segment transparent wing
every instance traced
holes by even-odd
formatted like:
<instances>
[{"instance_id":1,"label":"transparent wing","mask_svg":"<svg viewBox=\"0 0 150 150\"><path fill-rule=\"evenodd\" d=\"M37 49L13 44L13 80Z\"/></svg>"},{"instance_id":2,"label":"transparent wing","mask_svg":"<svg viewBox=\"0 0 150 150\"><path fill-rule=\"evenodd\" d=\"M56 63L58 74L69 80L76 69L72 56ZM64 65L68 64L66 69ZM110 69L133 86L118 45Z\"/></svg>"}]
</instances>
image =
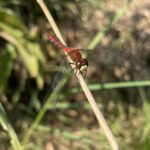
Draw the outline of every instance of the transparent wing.
<instances>
[{"instance_id":1,"label":"transparent wing","mask_svg":"<svg viewBox=\"0 0 150 150\"><path fill-rule=\"evenodd\" d=\"M101 48L98 50L88 50L89 60L89 65L91 61L93 65L94 64L105 67L106 68L115 72L115 74L119 74L116 76L121 76L124 78L123 76L127 75L134 80L146 79L150 79L149 75L148 75L150 72L150 70L148 66L146 61L136 52L129 51L121 49L111 49Z\"/></svg>"},{"instance_id":2,"label":"transparent wing","mask_svg":"<svg viewBox=\"0 0 150 150\"><path fill-rule=\"evenodd\" d=\"M52 84L52 85L49 89L45 97L45 100L49 99L48 98L50 93L55 93L57 99L55 99L52 101L53 105L53 108L57 106L56 105L59 99L60 99L61 93L65 84L72 73L71 72L71 68L65 59L59 68L55 76L54 77Z\"/></svg>"},{"instance_id":3,"label":"transparent wing","mask_svg":"<svg viewBox=\"0 0 150 150\"><path fill-rule=\"evenodd\" d=\"M53 91L59 82L60 85L60 83L63 79L68 77L73 74L72 69L69 65L67 61L66 60L65 58L62 64L61 64L58 71L57 71L55 76L54 77L52 84L52 89Z\"/></svg>"},{"instance_id":4,"label":"transparent wing","mask_svg":"<svg viewBox=\"0 0 150 150\"><path fill-rule=\"evenodd\" d=\"M85 55L81 55L84 57L82 58L87 58L88 56L89 66L91 66L91 64L96 68L100 70L97 66L102 67L110 71L112 71L115 76L121 78L119 79L128 80L145 80L150 79L149 74L150 74L150 70L147 64L146 59L142 58L140 54L139 56L139 53L142 54L142 52L133 51L129 50L119 49L113 48L99 47L99 49L78 49L84 54L85 52Z\"/></svg>"}]
</instances>

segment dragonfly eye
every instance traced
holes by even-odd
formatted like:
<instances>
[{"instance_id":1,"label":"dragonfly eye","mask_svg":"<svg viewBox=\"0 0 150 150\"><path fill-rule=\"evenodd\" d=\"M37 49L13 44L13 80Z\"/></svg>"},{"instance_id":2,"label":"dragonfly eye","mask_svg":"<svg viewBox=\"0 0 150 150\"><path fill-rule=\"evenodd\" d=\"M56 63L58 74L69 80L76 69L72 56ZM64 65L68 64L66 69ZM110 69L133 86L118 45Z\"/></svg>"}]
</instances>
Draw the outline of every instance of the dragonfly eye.
<instances>
[{"instance_id":1,"label":"dragonfly eye","mask_svg":"<svg viewBox=\"0 0 150 150\"><path fill-rule=\"evenodd\" d=\"M80 64L80 71L86 70L88 66L88 62L87 59L83 59L83 60Z\"/></svg>"},{"instance_id":2,"label":"dragonfly eye","mask_svg":"<svg viewBox=\"0 0 150 150\"><path fill-rule=\"evenodd\" d=\"M88 60L87 59L83 59L83 65L88 66Z\"/></svg>"}]
</instances>

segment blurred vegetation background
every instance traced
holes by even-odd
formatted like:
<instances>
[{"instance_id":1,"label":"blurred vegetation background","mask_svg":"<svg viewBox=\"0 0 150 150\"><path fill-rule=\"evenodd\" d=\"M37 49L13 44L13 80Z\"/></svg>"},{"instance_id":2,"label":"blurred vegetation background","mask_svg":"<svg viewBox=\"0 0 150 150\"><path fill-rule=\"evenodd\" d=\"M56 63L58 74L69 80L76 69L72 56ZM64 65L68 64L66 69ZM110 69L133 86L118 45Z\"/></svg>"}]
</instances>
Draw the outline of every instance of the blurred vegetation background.
<instances>
[{"instance_id":1,"label":"blurred vegetation background","mask_svg":"<svg viewBox=\"0 0 150 150\"><path fill-rule=\"evenodd\" d=\"M91 109L74 75L67 78L67 70L65 74L67 83L61 91L55 94L51 101L51 96L53 93L52 84L56 74L60 70L62 70L61 65L65 56L62 51L58 49L49 42L46 33L50 33L54 35L53 31L36 0L25 1L21 0L0 0L0 124L0 150L14 149L47 150L107 150L111 149L102 130L98 126L97 122ZM118 0L86 0L82 1L76 0L44 0L47 6L55 20L69 47L90 49L89 51L85 51L83 55L87 57L89 61L88 73L86 79L96 99L98 104L109 124L122 150L149 150L150 146L150 84L150 11L149 12L150 4L148 0L129 0L131 1ZM48 103L44 102L47 92L50 95ZM57 104L54 102L59 99Z\"/></svg>"}]
</instances>

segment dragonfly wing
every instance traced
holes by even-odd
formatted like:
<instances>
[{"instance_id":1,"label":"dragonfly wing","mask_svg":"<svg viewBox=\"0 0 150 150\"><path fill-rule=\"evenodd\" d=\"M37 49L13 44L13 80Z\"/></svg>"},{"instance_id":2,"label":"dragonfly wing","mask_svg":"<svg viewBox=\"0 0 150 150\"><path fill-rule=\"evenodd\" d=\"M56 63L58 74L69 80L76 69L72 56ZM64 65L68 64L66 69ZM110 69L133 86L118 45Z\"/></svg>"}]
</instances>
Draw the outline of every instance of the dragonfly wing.
<instances>
[{"instance_id":1,"label":"dragonfly wing","mask_svg":"<svg viewBox=\"0 0 150 150\"><path fill-rule=\"evenodd\" d=\"M148 72L147 66L145 60L140 58L140 57L137 53L133 54L132 52L120 49L106 49L106 48L104 49L94 50L90 52L90 56L89 60L91 60L90 62L98 64L103 67L114 72L117 70L122 74L123 74L123 78L127 75L131 76L130 77L130 78L139 79L137 78L143 79L147 79L147 77L143 73L143 71L141 71L144 67Z\"/></svg>"},{"instance_id":2,"label":"dragonfly wing","mask_svg":"<svg viewBox=\"0 0 150 150\"><path fill-rule=\"evenodd\" d=\"M71 68L66 61L67 60L63 61L62 65L60 66L61 70L57 72L55 76L54 77L52 84L52 92L55 92L57 95L57 99L55 99L54 106L52 107L55 107L58 102L58 101L61 97L61 94L60 94L64 88L63 88L71 74L72 74L71 72Z\"/></svg>"},{"instance_id":3,"label":"dragonfly wing","mask_svg":"<svg viewBox=\"0 0 150 150\"><path fill-rule=\"evenodd\" d=\"M65 70L66 72L65 66L66 62L64 61L62 65L58 68L56 73L53 79L51 86L48 90L48 92L47 92L45 97L44 98L44 102L48 100L49 96L54 92L58 95L59 95L62 89L62 88L57 89L59 88L57 88L58 86L61 87L61 84L63 86L64 81L66 77L65 78L66 73ZM59 99L59 96L56 98Z\"/></svg>"},{"instance_id":4,"label":"dragonfly wing","mask_svg":"<svg viewBox=\"0 0 150 150\"><path fill-rule=\"evenodd\" d=\"M54 90L58 83L59 85L60 83L63 79L68 77L68 76L72 74L71 69L72 69L67 62L66 59L65 59L59 68L60 68L59 71L57 71L55 76L54 77L52 84L52 90Z\"/></svg>"},{"instance_id":5,"label":"dragonfly wing","mask_svg":"<svg viewBox=\"0 0 150 150\"><path fill-rule=\"evenodd\" d=\"M65 77L65 72L63 71L61 72L60 70L59 73L58 71L54 77L52 84L52 90L54 90L58 83L60 83L63 78ZM61 68L65 68L63 66ZM64 70L65 69L63 69L63 70Z\"/></svg>"}]
</instances>

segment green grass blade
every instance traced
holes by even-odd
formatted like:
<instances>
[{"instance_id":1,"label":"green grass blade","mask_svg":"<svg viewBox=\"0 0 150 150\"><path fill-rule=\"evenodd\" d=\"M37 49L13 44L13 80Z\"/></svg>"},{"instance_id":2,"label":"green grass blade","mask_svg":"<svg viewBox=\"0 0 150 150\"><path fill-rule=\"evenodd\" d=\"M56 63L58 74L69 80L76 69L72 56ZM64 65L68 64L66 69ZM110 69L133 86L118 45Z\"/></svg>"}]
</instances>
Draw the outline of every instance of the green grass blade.
<instances>
[{"instance_id":1,"label":"green grass blade","mask_svg":"<svg viewBox=\"0 0 150 150\"><path fill-rule=\"evenodd\" d=\"M98 90L109 89L126 88L133 87L133 88L135 87L139 87L150 86L150 80L145 80L147 81L137 81L123 82L115 83L117 82L112 83L94 84L90 84L89 86L90 90L94 91ZM72 93L76 93L81 92L81 89L77 88L73 88L71 91Z\"/></svg>"},{"instance_id":2,"label":"green grass blade","mask_svg":"<svg viewBox=\"0 0 150 150\"><path fill-rule=\"evenodd\" d=\"M88 47L90 49L92 49L96 47L104 37L106 34L108 32L115 22L119 20L124 14L128 9L128 7L130 3L130 1L127 1L123 6L116 14L107 24L101 31L96 34L96 35L90 43Z\"/></svg>"},{"instance_id":3,"label":"green grass blade","mask_svg":"<svg viewBox=\"0 0 150 150\"><path fill-rule=\"evenodd\" d=\"M0 123L5 131L7 131L8 135L9 134L11 141L12 146L14 150L22 150L23 149L21 143L20 143L16 133L15 132L13 128L9 122L7 115L1 103L0 104Z\"/></svg>"}]
</instances>

